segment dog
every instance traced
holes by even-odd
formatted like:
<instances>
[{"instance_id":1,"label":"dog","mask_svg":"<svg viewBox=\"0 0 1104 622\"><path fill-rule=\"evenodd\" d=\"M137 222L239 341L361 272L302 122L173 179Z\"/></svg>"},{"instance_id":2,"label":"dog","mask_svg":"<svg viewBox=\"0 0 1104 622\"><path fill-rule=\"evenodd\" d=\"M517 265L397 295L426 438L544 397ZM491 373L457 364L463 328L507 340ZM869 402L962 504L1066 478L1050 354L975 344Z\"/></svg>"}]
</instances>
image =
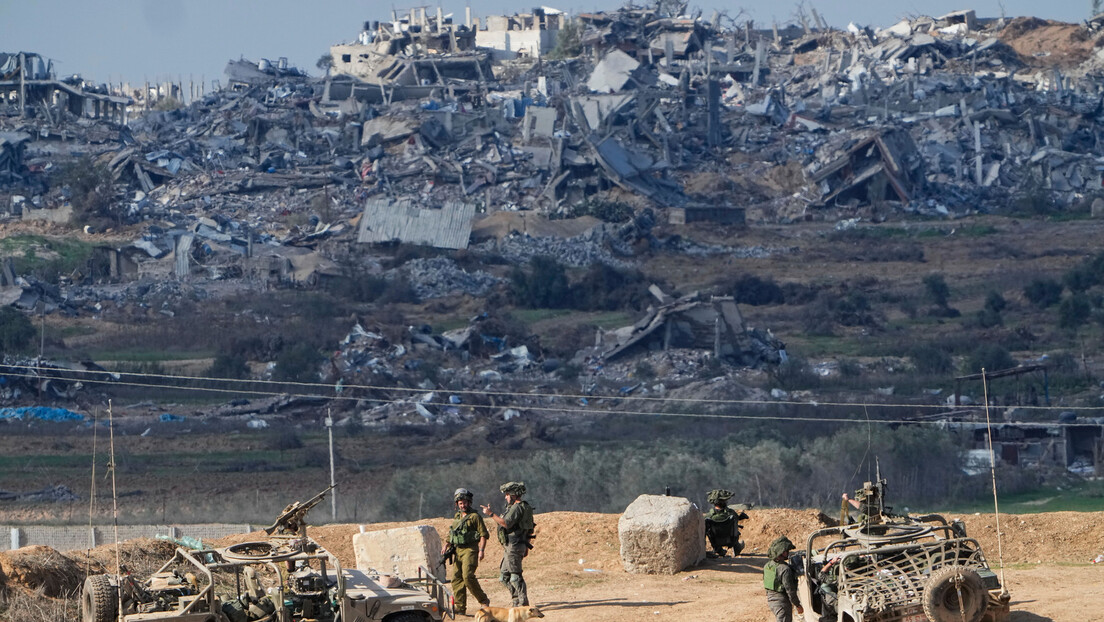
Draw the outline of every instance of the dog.
<instances>
[{"instance_id":1,"label":"dog","mask_svg":"<svg viewBox=\"0 0 1104 622\"><path fill-rule=\"evenodd\" d=\"M524 622L531 619L546 617L536 606L508 607L491 607L483 607L476 613L474 622Z\"/></svg>"}]
</instances>

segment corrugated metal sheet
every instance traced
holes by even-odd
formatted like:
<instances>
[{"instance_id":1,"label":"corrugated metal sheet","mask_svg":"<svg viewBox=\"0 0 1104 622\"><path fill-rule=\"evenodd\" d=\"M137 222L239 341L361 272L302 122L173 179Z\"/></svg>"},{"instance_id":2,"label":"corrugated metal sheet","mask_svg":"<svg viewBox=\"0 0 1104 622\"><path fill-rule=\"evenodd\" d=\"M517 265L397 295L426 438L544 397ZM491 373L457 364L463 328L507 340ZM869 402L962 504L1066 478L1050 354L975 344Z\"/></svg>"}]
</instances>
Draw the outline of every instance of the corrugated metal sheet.
<instances>
[{"instance_id":1,"label":"corrugated metal sheet","mask_svg":"<svg viewBox=\"0 0 1104 622\"><path fill-rule=\"evenodd\" d=\"M386 199L374 199L367 202L360 224L357 241L361 243L379 243L392 241L452 249L463 249L468 248L475 205L458 202L448 202L440 209L418 207L414 201L406 199L397 201Z\"/></svg>"}]
</instances>

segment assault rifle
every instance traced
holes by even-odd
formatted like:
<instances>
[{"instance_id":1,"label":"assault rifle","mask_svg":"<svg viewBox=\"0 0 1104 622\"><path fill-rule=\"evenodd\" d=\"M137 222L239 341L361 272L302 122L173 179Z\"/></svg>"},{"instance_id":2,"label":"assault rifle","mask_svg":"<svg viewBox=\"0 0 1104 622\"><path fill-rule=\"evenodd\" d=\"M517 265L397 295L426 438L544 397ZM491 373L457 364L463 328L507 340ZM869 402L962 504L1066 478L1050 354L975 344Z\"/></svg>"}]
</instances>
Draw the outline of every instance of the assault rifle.
<instances>
[{"instance_id":1,"label":"assault rifle","mask_svg":"<svg viewBox=\"0 0 1104 622\"><path fill-rule=\"evenodd\" d=\"M305 502L294 502L285 507L272 525L264 530L267 535L271 535L278 530L282 533L286 532L297 535L304 535L299 532L305 525L305 516L307 512L323 500L326 494L337 486L332 485Z\"/></svg>"}]
</instances>

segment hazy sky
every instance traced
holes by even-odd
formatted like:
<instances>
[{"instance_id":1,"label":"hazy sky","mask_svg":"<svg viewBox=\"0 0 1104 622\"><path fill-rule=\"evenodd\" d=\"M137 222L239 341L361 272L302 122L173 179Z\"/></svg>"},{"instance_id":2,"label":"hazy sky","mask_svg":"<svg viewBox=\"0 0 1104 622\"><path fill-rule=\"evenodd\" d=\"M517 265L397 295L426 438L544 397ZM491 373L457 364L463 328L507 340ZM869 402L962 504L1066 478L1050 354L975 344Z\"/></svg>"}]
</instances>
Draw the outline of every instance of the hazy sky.
<instances>
[{"instance_id":1,"label":"hazy sky","mask_svg":"<svg viewBox=\"0 0 1104 622\"><path fill-rule=\"evenodd\" d=\"M58 76L77 74L98 82L127 80L135 84L159 79L226 80L222 74L227 60L288 57L290 63L317 76L316 62L331 44L354 40L365 20L389 19L391 9L431 4L389 2L377 0L263 0L0 0L0 52L30 51L53 59ZM804 0L834 26L844 27L850 20L862 25L887 26L906 16L939 15L965 8L974 8L980 17L1005 15L1009 17L1027 15L1073 22L1085 19L1091 11L1092 0L980 0L969 5L957 0ZM438 4L462 23L465 6L471 5L474 16L523 12L542 4L573 12L613 10L624 4L621 0L533 0L528 3L504 0L443 0ZM749 17L766 26L774 19L783 24L793 16L796 1L693 1L692 7L701 7L707 18L715 7L734 15L742 8Z\"/></svg>"}]
</instances>

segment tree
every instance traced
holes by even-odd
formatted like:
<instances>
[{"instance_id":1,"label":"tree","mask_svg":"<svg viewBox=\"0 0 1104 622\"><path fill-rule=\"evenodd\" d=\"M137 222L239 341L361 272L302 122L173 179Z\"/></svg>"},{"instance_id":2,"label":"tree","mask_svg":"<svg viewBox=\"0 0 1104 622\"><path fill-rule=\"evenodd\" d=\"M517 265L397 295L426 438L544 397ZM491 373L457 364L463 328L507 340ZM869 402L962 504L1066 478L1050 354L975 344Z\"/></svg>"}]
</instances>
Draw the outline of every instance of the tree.
<instances>
[{"instance_id":1,"label":"tree","mask_svg":"<svg viewBox=\"0 0 1104 622\"><path fill-rule=\"evenodd\" d=\"M582 51L582 46L581 42L582 28L575 20L565 18L558 33L555 47L549 52L548 57L552 59L563 59L577 57Z\"/></svg>"},{"instance_id":2,"label":"tree","mask_svg":"<svg viewBox=\"0 0 1104 622\"><path fill-rule=\"evenodd\" d=\"M114 197L113 176L106 166L96 163L90 156L84 156L62 169L58 176L58 183L69 188L70 202L73 208L73 220L78 224L94 224L97 220L112 219L116 216L111 209Z\"/></svg>"},{"instance_id":3,"label":"tree","mask_svg":"<svg viewBox=\"0 0 1104 622\"><path fill-rule=\"evenodd\" d=\"M280 381L301 382L313 382L319 380L319 370L322 359L316 349L307 344L297 344L284 349L280 353L277 358L273 378Z\"/></svg>"},{"instance_id":4,"label":"tree","mask_svg":"<svg viewBox=\"0 0 1104 622\"><path fill-rule=\"evenodd\" d=\"M949 287L941 274L930 274L924 277L923 282L930 300L936 305L940 307L946 307L948 303L950 292Z\"/></svg>"},{"instance_id":5,"label":"tree","mask_svg":"<svg viewBox=\"0 0 1104 622\"><path fill-rule=\"evenodd\" d=\"M1061 328L1074 330L1080 327L1090 317L1092 310L1092 305L1088 297L1082 293L1075 293L1061 302L1058 309L1059 317L1059 325Z\"/></svg>"},{"instance_id":6,"label":"tree","mask_svg":"<svg viewBox=\"0 0 1104 622\"><path fill-rule=\"evenodd\" d=\"M27 350L35 336L35 330L30 320L21 312L10 306L0 307L0 351L7 352L18 352Z\"/></svg>"},{"instance_id":7,"label":"tree","mask_svg":"<svg viewBox=\"0 0 1104 622\"><path fill-rule=\"evenodd\" d=\"M980 373L984 368L987 373L1016 367L1017 362L1004 347L996 344L983 344L973 351L966 359L963 364L962 370L963 374L973 374Z\"/></svg>"},{"instance_id":8,"label":"tree","mask_svg":"<svg viewBox=\"0 0 1104 622\"><path fill-rule=\"evenodd\" d=\"M327 75L334 66L334 60L332 54L326 53L319 57L319 58L316 62L316 67Z\"/></svg>"},{"instance_id":9,"label":"tree","mask_svg":"<svg viewBox=\"0 0 1104 622\"><path fill-rule=\"evenodd\" d=\"M1041 308L1045 308L1060 302L1063 286L1054 279L1046 279L1036 278L1024 287L1023 294L1028 300L1035 305Z\"/></svg>"},{"instance_id":10,"label":"tree","mask_svg":"<svg viewBox=\"0 0 1104 622\"><path fill-rule=\"evenodd\" d=\"M530 260L529 273L520 268L515 268L510 275L512 290L518 305L534 308L564 308L570 306L570 290L564 266L549 256L535 256Z\"/></svg>"}]
</instances>

